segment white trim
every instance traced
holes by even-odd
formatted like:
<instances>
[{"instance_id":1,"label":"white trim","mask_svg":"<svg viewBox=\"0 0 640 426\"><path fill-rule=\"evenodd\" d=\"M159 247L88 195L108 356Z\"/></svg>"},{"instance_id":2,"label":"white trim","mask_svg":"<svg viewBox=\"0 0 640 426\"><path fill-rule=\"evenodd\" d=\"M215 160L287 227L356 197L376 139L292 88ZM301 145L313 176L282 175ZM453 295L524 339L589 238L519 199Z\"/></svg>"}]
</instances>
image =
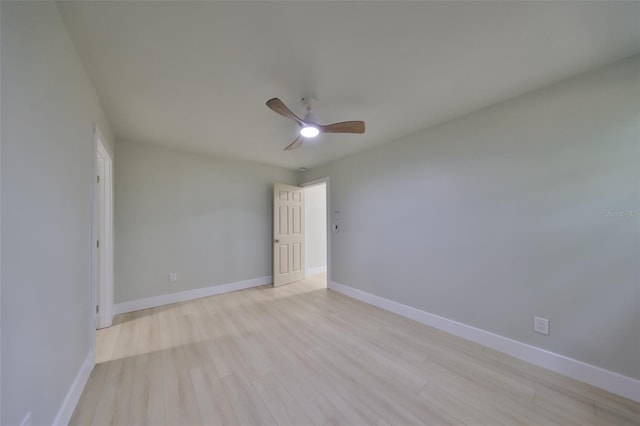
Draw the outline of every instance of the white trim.
<instances>
[{"instance_id":1,"label":"white trim","mask_svg":"<svg viewBox=\"0 0 640 426\"><path fill-rule=\"evenodd\" d=\"M328 285L330 289L350 297L457 336L496 350L527 362L597 387L640 403L640 380L632 378L533 346L430 313L359 290L329 280Z\"/></svg>"},{"instance_id":2,"label":"white trim","mask_svg":"<svg viewBox=\"0 0 640 426\"><path fill-rule=\"evenodd\" d=\"M174 293L156 296L119 303L114 305L114 315L125 313L186 301L219 294L255 287L272 283L272 276L265 276L248 280L183 291Z\"/></svg>"},{"instance_id":3,"label":"white trim","mask_svg":"<svg viewBox=\"0 0 640 426\"><path fill-rule=\"evenodd\" d=\"M54 426L62 425L66 426L69 422L87 382L95 364L95 357L92 350L87 356L76 376L59 410L53 423Z\"/></svg>"},{"instance_id":4,"label":"white trim","mask_svg":"<svg viewBox=\"0 0 640 426\"><path fill-rule=\"evenodd\" d=\"M321 266L312 268L308 268L306 271L306 275L308 276L317 274L324 273L327 271L327 266L325 265L326 266Z\"/></svg>"},{"instance_id":5,"label":"white trim","mask_svg":"<svg viewBox=\"0 0 640 426\"><path fill-rule=\"evenodd\" d=\"M28 412L25 416L20 424L20 426L32 426L31 412Z\"/></svg>"},{"instance_id":6,"label":"white trim","mask_svg":"<svg viewBox=\"0 0 640 426\"><path fill-rule=\"evenodd\" d=\"M315 179L301 184L300 186L303 187L310 187L322 184L328 182L329 178L328 177L324 177L324 178Z\"/></svg>"},{"instance_id":7,"label":"white trim","mask_svg":"<svg viewBox=\"0 0 640 426\"><path fill-rule=\"evenodd\" d=\"M107 143L107 139L96 122L93 122L93 126L94 136L97 134L103 142L103 147L106 151L111 159L115 158L114 157L114 153L112 147Z\"/></svg>"}]
</instances>

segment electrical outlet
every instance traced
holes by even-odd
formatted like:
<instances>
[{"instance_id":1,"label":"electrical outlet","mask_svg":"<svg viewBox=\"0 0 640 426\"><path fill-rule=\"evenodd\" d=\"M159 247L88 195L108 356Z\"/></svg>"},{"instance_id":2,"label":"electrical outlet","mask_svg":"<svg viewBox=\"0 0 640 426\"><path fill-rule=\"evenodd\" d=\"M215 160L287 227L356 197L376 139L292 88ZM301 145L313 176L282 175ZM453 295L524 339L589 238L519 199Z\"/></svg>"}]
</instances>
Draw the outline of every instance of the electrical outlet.
<instances>
[{"instance_id":1,"label":"electrical outlet","mask_svg":"<svg viewBox=\"0 0 640 426\"><path fill-rule=\"evenodd\" d=\"M534 331L545 335L549 335L549 320L541 317L534 316Z\"/></svg>"},{"instance_id":2,"label":"electrical outlet","mask_svg":"<svg viewBox=\"0 0 640 426\"><path fill-rule=\"evenodd\" d=\"M169 282L176 282L177 280L177 273L170 273L169 276Z\"/></svg>"}]
</instances>

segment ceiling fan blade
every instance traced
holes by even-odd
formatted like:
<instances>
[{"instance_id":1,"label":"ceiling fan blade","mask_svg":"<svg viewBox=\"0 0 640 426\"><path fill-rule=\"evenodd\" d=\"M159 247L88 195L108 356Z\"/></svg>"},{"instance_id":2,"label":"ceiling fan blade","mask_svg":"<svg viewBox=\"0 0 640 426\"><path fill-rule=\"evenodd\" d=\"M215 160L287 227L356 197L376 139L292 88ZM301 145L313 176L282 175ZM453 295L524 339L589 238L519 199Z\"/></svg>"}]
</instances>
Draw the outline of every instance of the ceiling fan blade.
<instances>
[{"instance_id":1,"label":"ceiling fan blade","mask_svg":"<svg viewBox=\"0 0 640 426\"><path fill-rule=\"evenodd\" d=\"M361 134L365 132L365 125L364 121L347 121L343 122L335 123L332 124L321 126L320 127L321 132L326 133L357 133Z\"/></svg>"},{"instance_id":2,"label":"ceiling fan blade","mask_svg":"<svg viewBox=\"0 0 640 426\"><path fill-rule=\"evenodd\" d=\"M297 148L301 146L304 140L302 136L299 135L294 142L287 146L284 150L292 150Z\"/></svg>"},{"instance_id":3,"label":"ceiling fan blade","mask_svg":"<svg viewBox=\"0 0 640 426\"><path fill-rule=\"evenodd\" d=\"M279 114L283 116L291 119L295 121L300 125L304 124L302 120L293 113L280 99L276 98L272 98L267 101L266 104L270 109Z\"/></svg>"}]
</instances>

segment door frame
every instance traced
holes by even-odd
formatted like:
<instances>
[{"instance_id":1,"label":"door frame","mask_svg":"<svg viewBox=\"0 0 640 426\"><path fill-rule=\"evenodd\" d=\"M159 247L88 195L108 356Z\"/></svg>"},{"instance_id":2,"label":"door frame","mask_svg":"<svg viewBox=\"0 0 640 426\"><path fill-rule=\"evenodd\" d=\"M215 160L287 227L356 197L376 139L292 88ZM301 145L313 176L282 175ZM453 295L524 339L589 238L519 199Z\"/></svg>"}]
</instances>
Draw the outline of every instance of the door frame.
<instances>
[{"instance_id":1,"label":"door frame","mask_svg":"<svg viewBox=\"0 0 640 426\"><path fill-rule=\"evenodd\" d=\"M91 299L92 331L94 336L96 328L111 327L113 320L113 294L114 290L113 279L113 163L113 157L107 146L103 135L98 126L94 124L95 153L94 158L94 176L97 177L97 159L99 155L104 161L104 175L99 182L93 181L93 216L92 220L93 226L92 251L92 286ZM97 194L102 194L102 224L98 223L96 199ZM97 325L95 321L95 309L96 303L99 308ZM100 240L100 251L96 250L96 242ZM98 192L97 184L101 185L102 191ZM100 229L101 225L103 232L100 238Z\"/></svg>"},{"instance_id":2,"label":"door frame","mask_svg":"<svg viewBox=\"0 0 640 426\"><path fill-rule=\"evenodd\" d=\"M326 209L326 247L327 251L326 255L327 263L327 286L328 288L332 278L331 257L331 229L332 223L331 219L330 190L330 177L325 177L316 179L305 182L300 185L302 187L308 187L320 184L325 183ZM305 262L305 277L306 275L306 264Z\"/></svg>"}]
</instances>

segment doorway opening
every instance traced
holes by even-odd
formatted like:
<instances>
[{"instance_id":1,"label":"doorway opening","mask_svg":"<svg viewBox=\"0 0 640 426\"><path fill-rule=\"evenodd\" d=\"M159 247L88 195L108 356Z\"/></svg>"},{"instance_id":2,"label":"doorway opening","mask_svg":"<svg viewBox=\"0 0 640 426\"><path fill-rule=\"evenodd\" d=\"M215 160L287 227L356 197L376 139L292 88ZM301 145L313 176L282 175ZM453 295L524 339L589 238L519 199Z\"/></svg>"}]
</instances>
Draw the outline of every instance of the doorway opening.
<instances>
[{"instance_id":1,"label":"doorway opening","mask_svg":"<svg viewBox=\"0 0 640 426\"><path fill-rule=\"evenodd\" d=\"M321 286L326 288L328 283L329 261L329 247L328 240L329 236L328 227L329 220L328 207L328 177L318 180L306 183L302 186L305 188L305 202L304 206L305 210L305 268L306 272L305 279L316 282Z\"/></svg>"}]
</instances>

